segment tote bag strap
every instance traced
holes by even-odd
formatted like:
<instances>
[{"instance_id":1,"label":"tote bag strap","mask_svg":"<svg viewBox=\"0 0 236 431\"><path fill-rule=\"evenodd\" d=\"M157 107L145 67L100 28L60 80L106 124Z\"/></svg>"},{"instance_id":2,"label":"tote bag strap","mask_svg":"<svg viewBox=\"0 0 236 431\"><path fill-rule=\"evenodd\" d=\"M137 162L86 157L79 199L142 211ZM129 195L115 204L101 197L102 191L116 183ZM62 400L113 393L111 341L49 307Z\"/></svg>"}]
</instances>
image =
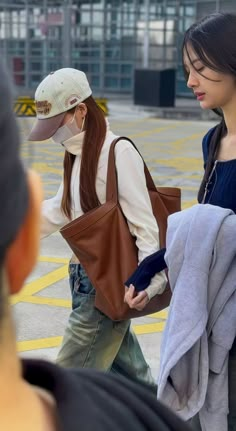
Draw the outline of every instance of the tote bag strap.
<instances>
[{"instance_id":1,"label":"tote bag strap","mask_svg":"<svg viewBox=\"0 0 236 431\"><path fill-rule=\"evenodd\" d=\"M142 156L137 148L133 142L129 138L125 137L118 137L112 141L109 152L108 163L107 175L106 194L106 201L112 200L118 203L118 192L117 175L115 161L115 147L117 143L121 140L125 140L131 143L136 150L139 154L143 161L144 165L144 171L146 179L146 184L149 191L157 191L156 187L149 171L144 161Z\"/></svg>"}]
</instances>

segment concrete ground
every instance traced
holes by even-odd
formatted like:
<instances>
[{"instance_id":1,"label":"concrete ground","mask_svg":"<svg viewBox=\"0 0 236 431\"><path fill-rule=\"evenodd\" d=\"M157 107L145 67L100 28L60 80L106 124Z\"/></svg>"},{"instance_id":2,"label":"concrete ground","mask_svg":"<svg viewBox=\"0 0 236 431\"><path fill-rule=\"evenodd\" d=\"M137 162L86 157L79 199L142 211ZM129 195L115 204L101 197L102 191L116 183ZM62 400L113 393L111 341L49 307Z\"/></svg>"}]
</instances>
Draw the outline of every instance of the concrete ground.
<instances>
[{"instance_id":1,"label":"concrete ground","mask_svg":"<svg viewBox=\"0 0 236 431\"><path fill-rule=\"evenodd\" d=\"M133 139L143 155L157 185L182 187L182 208L186 208L196 203L196 197L203 170L203 165L201 153L201 141L204 134L214 123L210 122L166 120L155 118L153 113L146 112L139 108L133 107L130 102L109 102L109 121L112 129L115 133L128 136ZM38 357L54 360L59 348L70 311L70 295L67 277L67 265L71 254L69 248L58 233L41 241L41 249L38 264L33 273L28 280L21 294L12 299L17 330L18 348L21 355L29 357ZM22 155L26 164L34 168L42 177L45 194L45 198L51 198L56 193L61 179L63 150L51 141L31 143L27 142L27 136L34 119L19 119L22 138ZM167 315L167 309L154 315L133 320L133 326L155 377L158 371L160 342Z\"/></svg>"}]
</instances>

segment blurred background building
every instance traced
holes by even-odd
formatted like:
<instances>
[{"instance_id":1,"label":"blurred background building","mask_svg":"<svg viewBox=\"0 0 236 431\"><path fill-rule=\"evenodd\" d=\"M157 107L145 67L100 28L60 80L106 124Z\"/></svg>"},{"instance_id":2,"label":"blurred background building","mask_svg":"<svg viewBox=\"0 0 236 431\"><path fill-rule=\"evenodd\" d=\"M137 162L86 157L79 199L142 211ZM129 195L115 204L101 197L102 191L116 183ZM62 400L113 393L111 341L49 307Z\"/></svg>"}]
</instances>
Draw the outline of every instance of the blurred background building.
<instances>
[{"instance_id":1,"label":"blurred background building","mask_svg":"<svg viewBox=\"0 0 236 431\"><path fill-rule=\"evenodd\" d=\"M0 0L0 56L6 63L11 73L19 94L32 95L36 87L43 77L53 70L67 66L77 68L86 72L96 95L103 96L113 93L120 94L132 94L134 85L134 69L152 69L156 70L171 69L176 69L176 93L178 97L188 95L181 68L181 44L183 32L198 18L214 11L236 11L236 0L82 0Z\"/></svg>"}]
</instances>

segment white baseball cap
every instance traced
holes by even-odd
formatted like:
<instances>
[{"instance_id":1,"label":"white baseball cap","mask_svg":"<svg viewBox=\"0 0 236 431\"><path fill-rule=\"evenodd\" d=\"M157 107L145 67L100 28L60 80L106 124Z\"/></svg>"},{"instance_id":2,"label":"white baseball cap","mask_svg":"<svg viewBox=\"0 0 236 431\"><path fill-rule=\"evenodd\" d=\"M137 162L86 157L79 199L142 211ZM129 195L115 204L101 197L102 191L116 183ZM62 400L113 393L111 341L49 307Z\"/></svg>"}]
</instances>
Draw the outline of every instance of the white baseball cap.
<instances>
[{"instance_id":1,"label":"white baseball cap","mask_svg":"<svg viewBox=\"0 0 236 431\"><path fill-rule=\"evenodd\" d=\"M91 96L92 92L85 73L76 69L70 68L63 68L51 73L38 85L35 94L35 100L37 121L30 133L28 139L32 141L49 139L55 133L60 126L67 111L71 109Z\"/></svg>"}]
</instances>

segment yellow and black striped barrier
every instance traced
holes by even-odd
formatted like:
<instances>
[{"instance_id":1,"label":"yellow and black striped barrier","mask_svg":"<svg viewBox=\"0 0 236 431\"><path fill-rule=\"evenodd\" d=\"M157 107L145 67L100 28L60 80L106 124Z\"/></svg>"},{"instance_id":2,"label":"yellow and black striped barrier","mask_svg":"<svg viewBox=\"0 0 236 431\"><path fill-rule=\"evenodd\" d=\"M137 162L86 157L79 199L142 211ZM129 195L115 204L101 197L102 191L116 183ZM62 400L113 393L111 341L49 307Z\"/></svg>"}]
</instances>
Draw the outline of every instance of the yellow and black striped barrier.
<instances>
[{"instance_id":1,"label":"yellow and black striped barrier","mask_svg":"<svg viewBox=\"0 0 236 431\"><path fill-rule=\"evenodd\" d=\"M33 99L29 97L25 96L26 97L19 97L15 102L14 107L14 111L17 116L24 117L32 117L36 116L35 103ZM108 115L108 111L107 100L106 98L95 98L96 103L100 106L103 111L105 115Z\"/></svg>"},{"instance_id":2,"label":"yellow and black striped barrier","mask_svg":"<svg viewBox=\"0 0 236 431\"><path fill-rule=\"evenodd\" d=\"M27 97L19 97L15 102L14 107L14 111L17 116L25 117L25 116L29 117L33 117L36 116L35 104L33 99L29 97L25 96Z\"/></svg>"},{"instance_id":3,"label":"yellow and black striped barrier","mask_svg":"<svg viewBox=\"0 0 236 431\"><path fill-rule=\"evenodd\" d=\"M98 105L103 111L106 116L107 116L109 112L108 113L107 99L105 98L95 98L95 100Z\"/></svg>"}]
</instances>

